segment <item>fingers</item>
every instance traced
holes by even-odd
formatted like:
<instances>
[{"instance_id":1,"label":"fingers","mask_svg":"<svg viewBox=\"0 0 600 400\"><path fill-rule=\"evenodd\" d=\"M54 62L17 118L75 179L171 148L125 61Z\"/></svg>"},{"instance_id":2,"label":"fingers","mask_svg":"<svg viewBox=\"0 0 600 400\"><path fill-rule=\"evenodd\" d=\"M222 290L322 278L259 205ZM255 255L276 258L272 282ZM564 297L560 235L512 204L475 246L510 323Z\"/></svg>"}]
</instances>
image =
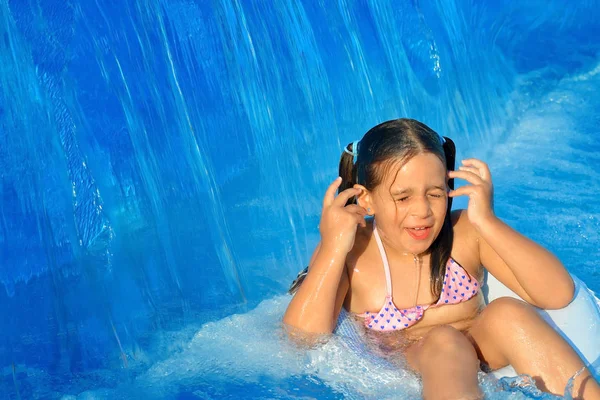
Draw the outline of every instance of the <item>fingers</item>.
<instances>
[{"instance_id":1,"label":"fingers","mask_svg":"<svg viewBox=\"0 0 600 400\"><path fill-rule=\"evenodd\" d=\"M363 191L362 190L355 188L349 188L339 193L339 194L330 205L343 207L347 202L350 198L359 194Z\"/></svg>"},{"instance_id":2,"label":"fingers","mask_svg":"<svg viewBox=\"0 0 600 400\"><path fill-rule=\"evenodd\" d=\"M467 185L459 188L455 190L450 191L448 194L449 197L456 197L466 195L470 197L472 195L476 195L476 197L486 196L491 198L493 194L493 188L489 185Z\"/></svg>"},{"instance_id":3,"label":"fingers","mask_svg":"<svg viewBox=\"0 0 600 400\"><path fill-rule=\"evenodd\" d=\"M462 166L459 166L458 170L448 172L448 178L459 178L465 180L473 185L478 185L491 186L491 174L488 165L480 160L473 158L462 160Z\"/></svg>"},{"instance_id":4,"label":"fingers","mask_svg":"<svg viewBox=\"0 0 600 400\"><path fill-rule=\"evenodd\" d=\"M466 171L471 172L477 175L481 174L480 173L478 169L474 167L470 167L462 166L458 167L459 168L457 169L461 171Z\"/></svg>"},{"instance_id":5,"label":"fingers","mask_svg":"<svg viewBox=\"0 0 600 400\"><path fill-rule=\"evenodd\" d=\"M345 207L346 210L360 215L363 217L367 215L367 213L366 209L358 205L354 204L350 204Z\"/></svg>"},{"instance_id":6,"label":"fingers","mask_svg":"<svg viewBox=\"0 0 600 400\"><path fill-rule=\"evenodd\" d=\"M365 219L365 218L368 214L365 208L356 204L350 204L343 208L346 210L354 214L355 215L355 219L357 224L364 228L368 227L367 226Z\"/></svg>"},{"instance_id":7,"label":"fingers","mask_svg":"<svg viewBox=\"0 0 600 400\"><path fill-rule=\"evenodd\" d=\"M363 207L353 204L346 206L344 209L353 213L355 217L356 223L364 228L366 228L366 224L365 217L366 216L368 215L366 211Z\"/></svg>"},{"instance_id":8,"label":"fingers","mask_svg":"<svg viewBox=\"0 0 600 400\"><path fill-rule=\"evenodd\" d=\"M366 227L366 222L364 218L367 214L366 209L356 204L350 204L346 206L347 201L354 196L359 195L362 191L362 189L357 187L353 188L349 188L343 191L336 196L335 195L341 184L342 180L339 176L328 188L326 191L323 202L323 208L339 207L351 214L358 226Z\"/></svg>"},{"instance_id":9,"label":"fingers","mask_svg":"<svg viewBox=\"0 0 600 400\"><path fill-rule=\"evenodd\" d=\"M323 202L323 206L324 208L332 205L335 199L335 194L339 187L342 181L342 177L338 177L332 182L326 191Z\"/></svg>"},{"instance_id":10,"label":"fingers","mask_svg":"<svg viewBox=\"0 0 600 400\"><path fill-rule=\"evenodd\" d=\"M490 180L491 178L491 173L487 164L480 160L474 158L470 158L470 159L461 160L464 167L474 168L478 170L478 174L485 180Z\"/></svg>"},{"instance_id":11,"label":"fingers","mask_svg":"<svg viewBox=\"0 0 600 400\"><path fill-rule=\"evenodd\" d=\"M367 227L366 220L365 221L364 216L362 216L358 219L357 224L359 225L363 228L365 228Z\"/></svg>"},{"instance_id":12,"label":"fingers","mask_svg":"<svg viewBox=\"0 0 600 400\"><path fill-rule=\"evenodd\" d=\"M448 178L458 178L463 179L467 181L472 184L477 185L485 184L485 182L481 176L469 170L461 170L457 171L448 171Z\"/></svg>"},{"instance_id":13,"label":"fingers","mask_svg":"<svg viewBox=\"0 0 600 400\"><path fill-rule=\"evenodd\" d=\"M447 195L452 198L455 197L463 196L464 195L469 196L475 192L475 188L471 185L467 185L451 191Z\"/></svg>"},{"instance_id":14,"label":"fingers","mask_svg":"<svg viewBox=\"0 0 600 400\"><path fill-rule=\"evenodd\" d=\"M364 228L366 228L366 222L365 218L364 218L366 214L357 213L353 213L354 217L357 224Z\"/></svg>"}]
</instances>

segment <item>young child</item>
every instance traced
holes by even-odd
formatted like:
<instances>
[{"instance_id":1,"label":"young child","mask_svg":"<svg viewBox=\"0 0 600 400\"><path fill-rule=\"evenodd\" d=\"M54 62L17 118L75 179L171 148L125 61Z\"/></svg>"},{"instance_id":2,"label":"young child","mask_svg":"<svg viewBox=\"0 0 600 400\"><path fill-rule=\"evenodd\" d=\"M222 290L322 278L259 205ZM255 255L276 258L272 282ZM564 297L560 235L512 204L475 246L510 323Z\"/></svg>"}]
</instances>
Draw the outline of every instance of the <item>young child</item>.
<instances>
[{"instance_id":1,"label":"young child","mask_svg":"<svg viewBox=\"0 0 600 400\"><path fill-rule=\"evenodd\" d=\"M454 171L454 144L422 123L408 119L398 119L375 126L359 141L348 145L340 161L340 175L325 192L320 226L321 240L311 259L308 271L285 313L284 323L302 332L317 334L332 333L342 307L362 321L368 331L382 331L381 335L399 335L410 343L403 350L409 366L421 375L425 399L470 399L481 398L476 376L482 362L493 370L511 364L518 373L532 375L542 390L562 395L569 378L584 367L583 362L565 340L544 321L531 306L549 309L564 308L573 298L574 287L572 279L559 260L544 248L513 230L495 216L492 207L493 189L490 171L484 162L474 159L463 160L458 170ZM479 285L484 268L527 302L501 297L485 307ZM586 399L600 399L600 387L585 369L575 381L574 395ZM468 210L450 211L452 197L469 196ZM470 184L452 191L454 178L463 179Z\"/></svg>"}]
</instances>

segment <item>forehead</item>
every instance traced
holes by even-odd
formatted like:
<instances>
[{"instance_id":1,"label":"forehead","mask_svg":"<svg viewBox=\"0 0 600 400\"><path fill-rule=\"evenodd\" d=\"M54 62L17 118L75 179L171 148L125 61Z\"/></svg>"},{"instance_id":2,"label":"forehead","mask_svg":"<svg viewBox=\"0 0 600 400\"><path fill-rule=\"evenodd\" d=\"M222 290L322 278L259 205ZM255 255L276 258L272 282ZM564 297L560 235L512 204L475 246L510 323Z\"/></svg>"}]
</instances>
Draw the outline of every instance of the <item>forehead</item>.
<instances>
[{"instance_id":1,"label":"forehead","mask_svg":"<svg viewBox=\"0 0 600 400\"><path fill-rule=\"evenodd\" d=\"M423 153L415 156L404 162L400 161L396 161L387 168L382 180L382 185L393 190L398 189L416 188L424 186L443 186L446 182L446 169L442 161L435 155L431 153Z\"/></svg>"}]
</instances>

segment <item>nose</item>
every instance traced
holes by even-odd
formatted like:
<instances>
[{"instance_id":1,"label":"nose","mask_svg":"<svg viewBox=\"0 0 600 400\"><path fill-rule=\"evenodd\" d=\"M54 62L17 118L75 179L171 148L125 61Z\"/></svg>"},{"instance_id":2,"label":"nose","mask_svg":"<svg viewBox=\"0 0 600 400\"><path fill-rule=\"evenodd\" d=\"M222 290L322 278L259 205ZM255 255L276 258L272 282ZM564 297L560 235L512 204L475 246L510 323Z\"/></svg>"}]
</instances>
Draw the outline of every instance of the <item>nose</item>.
<instances>
[{"instance_id":1,"label":"nose","mask_svg":"<svg viewBox=\"0 0 600 400\"><path fill-rule=\"evenodd\" d=\"M431 207L430 202L427 196L425 196L416 198L411 209L411 215L415 217L421 218L425 218L431 216Z\"/></svg>"}]
</instances>

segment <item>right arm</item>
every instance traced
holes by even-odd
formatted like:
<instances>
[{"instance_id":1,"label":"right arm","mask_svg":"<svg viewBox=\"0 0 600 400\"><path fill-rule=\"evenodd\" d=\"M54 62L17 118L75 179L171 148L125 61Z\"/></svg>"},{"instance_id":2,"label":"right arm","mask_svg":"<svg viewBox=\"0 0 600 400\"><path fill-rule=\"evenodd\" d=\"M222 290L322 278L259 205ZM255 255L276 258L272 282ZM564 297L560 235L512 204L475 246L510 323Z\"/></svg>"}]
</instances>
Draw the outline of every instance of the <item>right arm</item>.
<instances>
[{"instance_id":1,"label":"right arm","mask_svg":"<svg viewBox=\"0 0 600 400\"><path fill-rule=\"evenodd\" d=\"M361 207L355 204L345 205L350 198L361 193L360 189L351 188L345 190L335 197L335 193L341 183L341 178L337 178L327 189L323 203L323 209L319 227L322 239L312 257L307 274L290 303L283 318L283 323L308 333L331 333L335 327L336 322L349 286L349 282L345 269L346 256L353 246L358 225L366 226L365 219L366 211Z\"/></svg>"},{"instance_id":2,"label":"right arm","mask_svg":"<svg viewBox=\"0 0 600 400\"><path fill-rule=\"evenodd\" d=\"M331 333L334 328L349 286L348 278L345 269L346 254L341 255L336 249L325 249L319 244L313 255L309 267L309 271L289 305L283 319L284 323L309 333Z\"/></svg>"}]
</instances>

